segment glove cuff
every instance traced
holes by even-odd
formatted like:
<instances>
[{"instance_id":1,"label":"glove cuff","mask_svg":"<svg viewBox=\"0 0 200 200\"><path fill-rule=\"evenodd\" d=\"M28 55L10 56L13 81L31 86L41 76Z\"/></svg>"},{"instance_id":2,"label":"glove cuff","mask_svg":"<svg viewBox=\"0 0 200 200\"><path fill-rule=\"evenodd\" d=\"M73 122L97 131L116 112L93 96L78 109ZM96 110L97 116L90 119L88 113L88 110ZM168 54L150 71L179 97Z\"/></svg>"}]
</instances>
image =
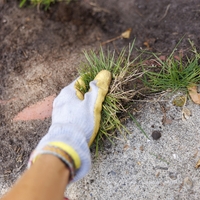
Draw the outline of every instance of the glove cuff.
<instances>
[{"instance_id":1,"label":"glove cuff","mask_svg":"<svg viewBox=\"0 0 200 200\"><path fill-rule=\"evenodd\" d=\"M64 150L63 147L65 147L65 144L59 143L54 142L47 145L35 156L37 157L30 157L31 164L32 163L34 163L40 155L44 154L48 154L53 155L60 159L66 166L69 169L70 173L70 181L73 180L75 173L76 169L74 160L71 155L67 153L68 152ZM80 160L79 156L78 159ZM75 153L76 155L76 152Z\"/></svg>"},{"instance_id":2,"label":"glove cuff","mask_svg":"<svg viewBox=\"0 0 200 200\"><path fill-rule=\"evenodd\" d=\"M74 179L70 182L74 182L84 177L89 171L91 167L91 158L89 149L88 144L84 136L85 135L80 133L80 130L76 130L76 128L69 125L57 124L53 124L50 128L48 134L47 134L43 137L38 145L32 154L30 158L29 166L33 163L36 157L42 153L44 147L48 145L51 145L59 148L66 152L73 159L76 171L75 174Z\"/></svg>"},{"instance_id":3,"label":"glove cuff","mask_svg":"<svg viewBox=\"0 0 200 200\"><path fill-rule=\"evenodd\" d=\"M51 145L55 147L58 147L59 148L65 152L72 158L74 165L75 170L78 170L79 169L81 165L81 161L79 156L75 150L70 146L62 142L50 142L50 146Z\"/></svg>"}]
</instances>

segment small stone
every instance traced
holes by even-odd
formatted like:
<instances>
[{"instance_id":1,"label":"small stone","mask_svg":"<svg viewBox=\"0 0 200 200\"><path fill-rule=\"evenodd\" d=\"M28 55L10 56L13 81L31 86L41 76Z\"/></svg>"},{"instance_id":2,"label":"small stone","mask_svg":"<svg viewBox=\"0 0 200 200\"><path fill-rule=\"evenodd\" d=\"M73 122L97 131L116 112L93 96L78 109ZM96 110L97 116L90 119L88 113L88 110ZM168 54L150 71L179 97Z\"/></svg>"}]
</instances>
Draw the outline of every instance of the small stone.
<instances>
[{"instance_id":1,"label":"small stone","mask_svg":"<svg viewBox=\"0 0 200 200\"><path fill-rule=\"evenodd\" d=\"M171 172L169 172L169 176L172 180L176 180L177 178L177 173Z\"/></svg>"},{"instance_id":2,"label":"small stone","mask_svg":"<svg viewBox=\"0 0 200 200\"><path fill-rule=\"evenodd\" d=\"M92 179L90 180L90 184L91 184L96 180Z\"/></svg>"},{"instance_id":3,"label":"small stone","mask_svg":"<svg viewBox=\"0 0 200 200\"><path fill-rule=\"evenodd\" d=\"M160 173L161 172L157 172L156 175L156 177L159 177Z\"/></svg>"},{"instance_id":4,"label":"small stone","mask_svg":"<svg viewBox=\"0 0 200 200\"><path fill-rule=\"evenodd\" d=\"M108 176L109 174L115 176L116 174L117 173L113 171L109 171L111 172L108 172Z\"/></svg>"},{"instance_id":5,"label":"small stone","mask_svg":"<svg viewBox=\"0 0 200 200\"><path fill-rule=\"evenodd\" d=\"M177 154L172 154L174 159L177 159L178 158Z\"/></svg>"},{"instance_id":6,"label":"small stone","mask_svg":"<svg viewBox=\"0 0 200 200\"><path fill-rule=\"evenodd\" d=\"M144 146L142 144L140 147L140 151L144 151Z\"/></svg>"},{"instance_id":7,"label":"small stone","mask_svg":"<svg viewBox=\"0 0 200 200\"><path fill-rule=\"evenodd\" d=\"M191 179L188 177L187 176L184 180L184 187L185 185L187 189L191 189L193 187L193 183Z\"/></svg>"},{"instance_id":8,"label":"small stone","mask_svg":"<svg viewBox=\"0 0 200 200\"><path fill-rule=\"evenodd\" d=\"M159 131L153 131L152 133L152 137L154 140L158 140L161 136L161 132Z\"/></svg>"}]
</instances>

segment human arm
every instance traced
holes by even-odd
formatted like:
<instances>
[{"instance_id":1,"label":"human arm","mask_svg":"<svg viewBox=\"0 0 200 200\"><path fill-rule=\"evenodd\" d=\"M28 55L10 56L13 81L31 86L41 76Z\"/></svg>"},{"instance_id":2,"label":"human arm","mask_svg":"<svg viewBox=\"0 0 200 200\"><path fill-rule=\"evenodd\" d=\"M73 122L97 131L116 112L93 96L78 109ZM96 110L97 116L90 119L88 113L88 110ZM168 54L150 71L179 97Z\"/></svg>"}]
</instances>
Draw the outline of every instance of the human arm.
<instances>
[{"instance_id":1,"label":"human arm","mask_svg":"<svg viewBox=\"0 0 200 200\"><path fill-rule=\"evenodd\" d=\"M67 185L69 181L70 174L70 170L66 166L60 159L52 155L47 155L45 154L40 156L31 168L25 171L21 178L17 181L13 187L10 192L5 195L2 200L51 200L49 199L58 200L63 200L63 194Z\"/></svg>"},{"instance_id":2,"label":"human arm","mask_svg":"<svg viewBox=\"0 0 200 200\"><path fill-rule=\"evenodd\" d=\"M29 168L22 177L4 198L12 200L15 199L21 199L32 200L32 193L34 193L33 189L37 188L38 193L37 195L43 194L49 197L48 193L42 193L49 190L49 194L56 193L60 199L60 193L63 193L63 184L66 186L68 182L77 181L86 175L90 169L91 164L91 160L89 148L96 136L99 129L101 116L102 104L106 95L107 94L111 79L111 73L103 69L90 84L90 89L86 94L82 94L77 88L77 83L82 85L83 83L80 78L76 80L62 90L60 94L56 98L53 104L52 123L47 134L43 137L30 157ZM68 177L62 176L60 184L57 184L59 177L57 170L59 171L61 164L65 163L65 166L68 172ZM55 160L53 171L50 163L46 163L47 161L52 161ZM53 186L61 188L58 190L53 190ZM52 157L50 160L46 160L45 156ZM44 173L41 174L40 167L43 169ZM28 195L29 198L24 198L24 195ZM23 190L28 187L27 192ZM49 198L53 199L51 194ZM63 170L60 174L65 173ZM50 167L52 171L48 171ZM49 175L49 178L44 178ZM38 188L38 182L40 183ZM40 198L34 198L38 200ZM44 197L43 200L47 200ZM53 157L57 159L56 161Z\"/></svg>"}]
</instances>

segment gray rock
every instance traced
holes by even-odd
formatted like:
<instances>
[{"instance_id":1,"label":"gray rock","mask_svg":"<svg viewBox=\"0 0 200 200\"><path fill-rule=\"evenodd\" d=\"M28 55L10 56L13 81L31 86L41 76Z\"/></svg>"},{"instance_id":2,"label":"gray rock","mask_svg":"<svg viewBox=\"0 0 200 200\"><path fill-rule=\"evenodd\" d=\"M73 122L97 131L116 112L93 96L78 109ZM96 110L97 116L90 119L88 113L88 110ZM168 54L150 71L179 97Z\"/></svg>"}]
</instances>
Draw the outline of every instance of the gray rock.
<instances>
[{"instance_id":1,"label":"gray rock","mask_svg":"<svg viewBox=\"0 0 200 200\"><path fill-rule=\"evenodd\" d=\"M169 176L172 180L176 180L177 178L177 173L173 172L169 172Z\"/></svg>"}]
</instances>

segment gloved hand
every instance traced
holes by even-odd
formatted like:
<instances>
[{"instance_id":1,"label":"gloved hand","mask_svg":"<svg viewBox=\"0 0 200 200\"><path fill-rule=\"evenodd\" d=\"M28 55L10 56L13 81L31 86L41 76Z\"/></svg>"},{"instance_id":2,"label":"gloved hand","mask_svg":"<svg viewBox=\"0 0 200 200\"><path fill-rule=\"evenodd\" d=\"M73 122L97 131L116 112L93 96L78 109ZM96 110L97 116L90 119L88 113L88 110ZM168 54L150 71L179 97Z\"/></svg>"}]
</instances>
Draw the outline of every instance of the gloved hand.
<instances>
[{"instance_id":1,"label":"gloved hand","mask_svg":"<svg viewBox=\"0 0 200 200\"><path fill-rule=\"evenodd\" d=\"M66 152L73 159L76 171L74 179L71 181L76 181L80 179L85 176L88 172L91 166L91 158L89 148L95 138L97 133L99 129L101 116L102 104L107 93L111 80L111 74L108 70L103 70L98 73L94 80L90 82L90 90L84 95L76 88L77 84L85 86L81 78L76 80L62 90L59 95L55 99L53 105L52 119L52 123L48 132L41 140L35 150L30 157L30 161L33 162L38 155L45 153L48 148L45 149L45 146L50 145L54 147L58 148ZM61 158L60 156L53 153L55 155Z\"/></svg>"}]
</instances>

